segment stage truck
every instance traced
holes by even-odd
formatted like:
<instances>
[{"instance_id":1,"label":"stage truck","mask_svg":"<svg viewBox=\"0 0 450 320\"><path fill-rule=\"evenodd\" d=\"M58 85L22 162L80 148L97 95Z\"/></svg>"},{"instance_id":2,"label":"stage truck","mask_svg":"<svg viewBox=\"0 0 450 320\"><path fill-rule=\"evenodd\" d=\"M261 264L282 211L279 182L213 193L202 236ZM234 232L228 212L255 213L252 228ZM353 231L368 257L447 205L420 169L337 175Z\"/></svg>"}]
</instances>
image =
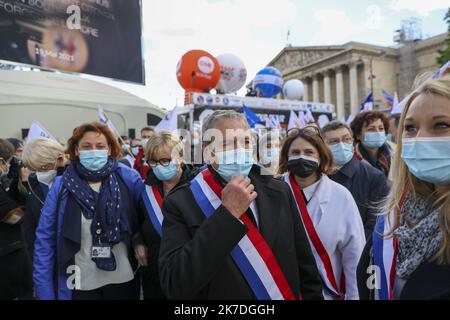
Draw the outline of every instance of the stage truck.
<instances>
[{"instance_id":1,"label":"stage truck","mask_svg":"<svg viewBox=\"0 0 450 320\"><path fill-rule=\"evenodd\" d=\"M283 131L287 130L291 111L295 111L298 115L299 112L306 112L310 110L315 119L318 124L322 125L334 119L335 118L334 105L330 104L276 99L272 99L256 97L243 97L227 95L216 95L200 93L193 93L191 100L193 103L178 108L178 128L188 130L192 132L199 129L204 119L216 110L225 110L229 109L242 113L244 106L248 107L259 117L260 121L255 127L256 130L265 129L267 124L267 120L270 119L272 124L279 125Z\"/></svg>"}]
</instances>

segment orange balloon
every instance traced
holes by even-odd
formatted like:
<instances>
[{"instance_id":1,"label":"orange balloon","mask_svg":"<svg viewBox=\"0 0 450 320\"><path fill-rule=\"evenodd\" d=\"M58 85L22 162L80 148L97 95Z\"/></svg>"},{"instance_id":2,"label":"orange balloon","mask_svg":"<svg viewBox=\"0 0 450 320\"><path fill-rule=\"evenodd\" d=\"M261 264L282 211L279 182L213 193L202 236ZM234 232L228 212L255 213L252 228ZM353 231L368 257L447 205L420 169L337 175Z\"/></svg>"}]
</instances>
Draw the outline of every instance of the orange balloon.
<instances>
[{"instance_id":1,"label":"orange balloon","mask_svg":"<svg viewBox=\"0 0 450 320\"><path fill-rule=\"evenodd\" d=\"M220 74L221 70L219 61L213 56L207 52L202 50L192 50L183 55L177 66L177 78L181 86L188 92L203 92L208 91L216 87L220 79Z\"/></svg>"}]
</instances>

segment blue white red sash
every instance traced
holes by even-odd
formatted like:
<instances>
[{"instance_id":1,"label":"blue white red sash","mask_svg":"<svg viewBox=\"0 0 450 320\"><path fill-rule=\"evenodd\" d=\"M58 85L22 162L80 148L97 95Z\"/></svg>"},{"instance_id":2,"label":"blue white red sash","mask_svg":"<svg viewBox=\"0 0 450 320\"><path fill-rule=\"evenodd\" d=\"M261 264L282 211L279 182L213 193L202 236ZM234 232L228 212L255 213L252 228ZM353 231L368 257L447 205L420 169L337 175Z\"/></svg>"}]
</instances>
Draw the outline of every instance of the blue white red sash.
<instances>
[{"instance_id":1,"label":"blue white red sash","mask_svg":"<svg viewBox=\"0 0 450 320\"><path fill-rule=\"evenodd\" d=\"M245 214L239 219L248 227L249 232L245 235L231 253L232 258L240 270L258 300L295 300L295 297L272 251L247 214ZM210 171L207 169L199 173L195 179L191 181L191 189L196 201L206 217L208 218L212 216L217 208L222 204L221 199L222 186L215 180Z\"/></svg>"},{"instance_id":2,"label":"blue white red sash","mask_svg":"<svg viewBox=\"0 0 450 320\"><path fill-rule=\"evenodd\" d=\"M393 230L393 224L395 220L395 215L392 211L388 219L386 219L386 215L379 216L372 236L373 242L373 252L374 264L378 267L376 276L379 281L380 289L375 289L375 300L394 300L393 290L396 273L396 264L398 249L396 235L388 236Z\"/></svg>"},{"instance_id":3,"label":"blue white red sash","mask_svg":"<svg viewBox=\"0 0 450 320\"><path fill-rule=\"evenodd\" d=\"M294 196L301 218L306 230L316 262L323 281L325 291L330 295L337 300L345 298L345 276L343 272L341 279L340 287L338 287L330 257L329 256L316 230L308 210L307 205L300 188L296 182L293 174L284 176L285 181L289 186Z\"/></svg>"},{"instance_id":4,"label":"blue white red sash","mask_svg":"<svg viewBox=\"0 0 450 320\"><path fill-rule=\"evenodd\" d=\"M163 199L161 195L156 186L150 186L146 185L145 192L143 196L144 201L150 220L158 234L162 237L162 231L163 215L161 210Z\"/></svg>"}]
</instances>

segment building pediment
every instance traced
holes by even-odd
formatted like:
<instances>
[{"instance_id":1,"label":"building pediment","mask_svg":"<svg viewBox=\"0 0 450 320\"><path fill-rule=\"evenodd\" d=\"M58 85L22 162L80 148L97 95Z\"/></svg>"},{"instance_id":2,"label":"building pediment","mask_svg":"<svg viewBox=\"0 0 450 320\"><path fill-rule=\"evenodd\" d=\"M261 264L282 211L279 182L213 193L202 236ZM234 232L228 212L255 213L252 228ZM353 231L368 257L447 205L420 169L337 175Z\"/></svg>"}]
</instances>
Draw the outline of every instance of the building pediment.
<instances>
[{"instance_id":1,"label":"building pediment","mask_svg":"<svg viewBox=\"0 0 450 320\"><path fill-rule=\"evenodd\" d=\"M305 47L301 48L285 48L269 65L279 69L282 74L286 74L325 58L333 55L344 50L344 48L339 46L340 47L331 47L309 48Z\"/></svg>"}]
</instances>

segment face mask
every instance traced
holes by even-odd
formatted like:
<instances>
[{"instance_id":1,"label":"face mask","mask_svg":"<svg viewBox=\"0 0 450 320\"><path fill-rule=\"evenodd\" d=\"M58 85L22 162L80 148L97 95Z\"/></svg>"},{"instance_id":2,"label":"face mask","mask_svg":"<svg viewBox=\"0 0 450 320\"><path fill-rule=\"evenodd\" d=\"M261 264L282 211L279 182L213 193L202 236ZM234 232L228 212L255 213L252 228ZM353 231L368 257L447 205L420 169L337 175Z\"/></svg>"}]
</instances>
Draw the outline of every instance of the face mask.
<instances>
[{"instance_id":1,"label":"face mask","mask_svg":"<svg viewBox=\"0 0 450 320\"><path fill-rule=\"evenodd\" d=\"M253 158L253 154L252 150L246 149L242 149L233 150L222 152L217 153L218 160L219 164L217 171L226 181L230 181L234 177L239 176L248 177L254 163Z\"/></svg>"},{"instance_id":2,"label":"face mask","mask_svg":"<svg viewBox=\"0 0 450 320\"><path fill-rule=\"evenodd\" d=\"M340 144L329 145L333 155L334 161L337 165L344 165L348 163L352 160L354 156L353 150L353 146L352 144L342 143L338 143Z\"/></svg>"},{"instance_id":3,"label":"face mask","mask_svg":"<svg viewBox=\"0 0 450 320\"><path fill-rule=\"evenodd\" d=\"M129 144L125 144L123 145L122 146L122 151L124 152L128 152L129 148L130 150L130 145Z\"/></svg>"},{"instance_id":4,"label":"face mask","mask_svg":"<svg viewBox=\"0 0 450 320\"><path fill-rule=\"evenodd\" d=\"M136 157L139 153L140 148L138 147L134 147L130 150L132 150L132 154Z\"/></svg>"},{"instance_id":5,"label":"face mask","mask_svg":"<svg viewBox=\"0 0 450 320\"><path fill-rule=\"evenodd\" d=\"M57 171L56 169L54 170L50 170L46 172L36 172L37 180L42 183L50 187L57 175Z\"/></svg>"},{"instance_id":6,"label":"face mask","mask_svg":"<svg viewBox=\"0 0 450 320\"><path fill-rule=\"evenodd\" d=\"M402 157L412 174L420 180L434 184L443 185L450 183L450 137L444 137L442 138L425 138L403 139L403 146Z\"/></svg>"},{"instance_id":7,"label":"face mask","mask_svg":"<svg viewBox=\"0 0 450 320\"><path fill-rule=\"evenodd\" d=\"M386 140L390 142L394 142L394 138L392 134L388 134L386 138Z\"/></svg>"},{"instance_id":8,"label":"face mask","mask_svg":"<svg viewBox=\"0 0 450 320\"><path fill-rule=\"evenodd\" d=\"M373 148L379 148L385 144L387 140L387 137L385 132L366 132L364 137L364 141L363 143L366 147Z\"/></svg>"},{"instance_id":9,"label":"face mask","mask_svg":"<svg viewBox=\"0 0 450 320\"><path fill-rule=\"evenodd\" d=\"M106 150L96 150L92 151L80 151L80 162L84 167L90 171L98 171L103 168L104 168L107 163L108 159L108 151Z\"/></svg>"},{"instance_id":10,"label":"face mask","mask_svg":"<svg viewBox=\"0 0 450 320\"><path fill-rule=\"evenodd\" d=\"M142 139L141 142L141 146L145 149L146 146L149 141L149 139Z\"/></svg>"},{"instance_id":11,"label":"face mask","mask_svg":"<svg viewBox=\"0 0 450 320\"><path fill-rule=\"evenodd\" d=\"M276 148L271 148L273 149L269 149L262 153L261 158L261 164L266 165L277 163L279 162L280 151Z\"/></svg>"},{"instance_id":12,"label":"face mask","mask_svg":"<svg viewBox=\"0 0 450 320\"><path fill-rule=\"evenodd\" d=\"M306 178L317 172L319 170L320 164L319 160L313 157L303 156L295 156L289 158L288 165L288 170L298 177L302 178Z\"/></svg>"},{"instance_id":13,"label":"face mask","mask_svg":"<svg viewBox=\"0 0 450 320\"><path fill-rule=\"evenodd\" d=\"M176 164L170 162L169 166L165 167L160 165L152 169L156 177L161 181L167 181L171 180L176 176L178 169Z\"/></svg>"},{"instance_id":14,"label":"face mask","mask_svg":"<svg viewBox=\"0 0 450 320\"><path fill-rule=\"evenodd\" d=\"M193 139L192 142L194 146L196 146L200 144L200 140L198 139Z\"/></svg>"}]
</instances>

